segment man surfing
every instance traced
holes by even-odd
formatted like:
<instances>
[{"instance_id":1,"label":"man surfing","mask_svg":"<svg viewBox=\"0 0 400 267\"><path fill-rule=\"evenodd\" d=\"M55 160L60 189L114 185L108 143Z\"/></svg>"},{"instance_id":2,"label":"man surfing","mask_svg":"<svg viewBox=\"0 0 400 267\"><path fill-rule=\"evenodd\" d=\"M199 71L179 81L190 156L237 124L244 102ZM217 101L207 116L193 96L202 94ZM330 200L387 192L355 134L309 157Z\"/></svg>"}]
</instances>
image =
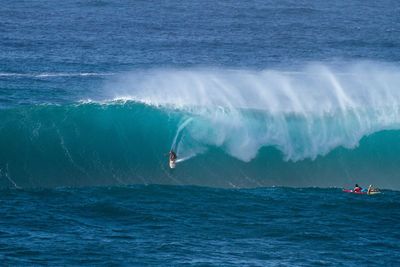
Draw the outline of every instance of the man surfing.
<instances>
[{"instance_id":1,"label":"man surfing","mask_svg":"<svg viewBox=\"0 0 400 267\"><path fill-rule=\"evenodd\" d=\"M176 166L176 161L177 157L176 153L172 150L170 150L169 155L169 164L171 169L174 169Z\"/></svg>"}]
</instances>

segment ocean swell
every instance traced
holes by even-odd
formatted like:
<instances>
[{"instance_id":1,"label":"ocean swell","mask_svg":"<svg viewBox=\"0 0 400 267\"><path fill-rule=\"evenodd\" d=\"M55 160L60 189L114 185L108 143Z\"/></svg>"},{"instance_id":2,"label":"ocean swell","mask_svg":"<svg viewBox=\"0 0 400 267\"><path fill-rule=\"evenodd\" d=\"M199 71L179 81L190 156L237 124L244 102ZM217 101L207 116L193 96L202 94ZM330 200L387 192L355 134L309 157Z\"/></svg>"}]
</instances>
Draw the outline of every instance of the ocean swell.
<instances>
[{"instance_id":1,"label":"ocean swell","mask_svg":"<svg viewBox=\"0 0 400 267\"><path fill-rule=\"evenodd\" d=\"M398 66L365 62L345 66L340 69L316 64L297 70L232 70L202 69L180 70L150 70L124 74L108 83L101 95L108 95L105 100L59 105L34 105L0 110L0 174L2 187L42 187L129 184L133 183L188 184L227 187L247 187L276 185L299 186L338 186L355 181L373 183L389 187L400 187L396 178L397 154L400 150L398 143L400 124L399 108L400 98L400 76ZM177 152L180 161L176 170L169 170L166 153L172 148Z\"/></svg>"}]
</instances>

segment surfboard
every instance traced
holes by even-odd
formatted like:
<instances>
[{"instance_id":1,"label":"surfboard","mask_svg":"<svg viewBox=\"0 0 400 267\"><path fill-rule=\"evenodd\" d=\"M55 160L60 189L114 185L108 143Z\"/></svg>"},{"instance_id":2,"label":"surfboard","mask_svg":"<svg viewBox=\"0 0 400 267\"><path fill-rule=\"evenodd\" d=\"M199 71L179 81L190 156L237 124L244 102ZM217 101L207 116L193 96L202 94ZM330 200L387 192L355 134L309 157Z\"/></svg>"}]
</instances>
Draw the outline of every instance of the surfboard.
<instances>
[{"instance_id":1,"label":"surfboard","mask_svg":"<svg viewBox=\"0 0 400 267\"><path fill-rule=\"evenodd\" d=\"M176 166L176 161L172 160L169 160L169 165L171 169L174 169Z\"/></svg>"}]
</instances>

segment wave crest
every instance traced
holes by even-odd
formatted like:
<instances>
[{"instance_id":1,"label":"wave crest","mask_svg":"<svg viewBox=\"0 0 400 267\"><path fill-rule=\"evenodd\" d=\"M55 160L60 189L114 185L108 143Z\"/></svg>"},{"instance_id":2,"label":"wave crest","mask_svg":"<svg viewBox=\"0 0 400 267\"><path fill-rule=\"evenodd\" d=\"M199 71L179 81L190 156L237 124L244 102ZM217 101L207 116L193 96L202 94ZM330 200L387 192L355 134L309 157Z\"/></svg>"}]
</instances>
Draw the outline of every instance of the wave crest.
<instances>
[{"instance_id":1,"label":"wave crest","mask_svg":"<svg viewBox=\"0 0 400 267\"><path fill-rule=\"evenodd\" d=\"M362 137L385 129L399 129L400 123L399 109L400 97L400 68L392 64L368 62L342 64L340 68L315 63L297 70L229 70L225 69L155 70L142 71L121 75L118 80L107 86L111 99L132 100L150 105L176 108L186 112L195 119L185 128L186 138L179 144L188 147L184 142L200 147L213 146L221 147L228 154L244 161L249 161L255 158L260 148L266 146L273 146L282 151L285 159L295 161L324 155L336 147L355 148Z\"/></svg>"}]
</instances>

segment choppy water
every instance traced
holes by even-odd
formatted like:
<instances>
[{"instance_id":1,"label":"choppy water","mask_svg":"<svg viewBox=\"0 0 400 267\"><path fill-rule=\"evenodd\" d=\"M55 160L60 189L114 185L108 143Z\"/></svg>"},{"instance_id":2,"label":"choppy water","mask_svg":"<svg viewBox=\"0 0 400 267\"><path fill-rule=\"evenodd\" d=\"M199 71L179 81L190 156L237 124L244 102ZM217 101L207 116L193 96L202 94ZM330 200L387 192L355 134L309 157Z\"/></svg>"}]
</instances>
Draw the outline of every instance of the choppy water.
<instances>
[{"instance_id":1,"label":"choppy water","mask_svg":"<svg viewBox=\"0 0 400 267\"><path fill-rule=\"evenodd\" d=\"M136 186L132 187L122 187L23 191L16 190L2 191L0 199L1 207L0 244L2 263L6 265L95 265L108 266L155 265L202 266L206 265L233 266L364 266L374 265L395 266L400 265L399 246L400 231L397 225L400 218L400 198L397 192L389 191L373 196L345 194L339 189L312 189L266 188L243 190L234 190L179 186Z\"/></svg>"},{"instance_id":2,"label":"choppy water","mask_svg":"<svg viewBox=\"0 0 400 267\"><path fill-rule=\"evenodd\" d=\"M71 0L59 2L45 0L33 1L4 1L0 4L0 257L5 265L278 265L374 265L399 266L399 197L396 191L385 190L383 195L370 197L344 194L338 189L309 189L309 187L352 187L356 183L396 190L400 188L399 172L400 134L400 5L395 1L278 1L167 1ZM169 170L166 154L172 147L182 160L175 170ZM291 189L272 186L287 186L308 189Z\"/></svg>"}]
</instances>

